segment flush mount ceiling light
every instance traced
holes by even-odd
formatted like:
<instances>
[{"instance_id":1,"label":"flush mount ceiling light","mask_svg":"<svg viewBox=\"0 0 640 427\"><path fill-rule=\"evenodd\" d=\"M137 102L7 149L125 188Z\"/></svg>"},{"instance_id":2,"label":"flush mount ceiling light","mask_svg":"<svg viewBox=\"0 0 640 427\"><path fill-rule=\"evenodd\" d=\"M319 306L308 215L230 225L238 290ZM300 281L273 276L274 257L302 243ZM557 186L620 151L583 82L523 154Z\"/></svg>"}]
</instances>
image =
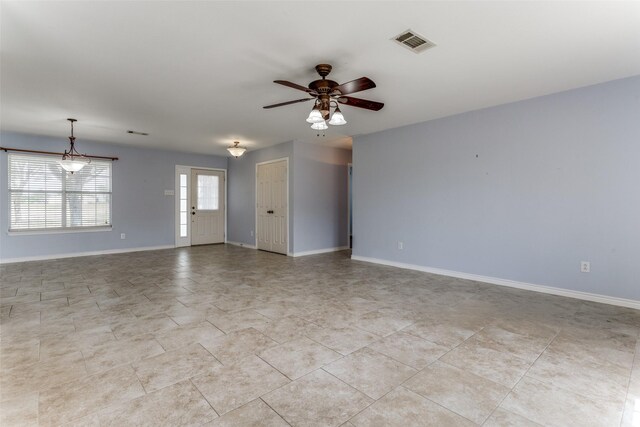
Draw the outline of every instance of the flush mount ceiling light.
<instances>
[{"instance_id":1,"label":"flush mount ceiling light","mask_svg":"<svg viewBox=\"0 0 640 427\"><path fill-rule=\"evenodd\" d=\"M91 159L84 154L80 154L75 147L75 139L73 131L74 131L73 124L78 120L71 118L66 119L70 122L71 126L71 135L69 136L70 146L69 150L65 150L61 160L58 161L61 167L72 174L80 170L91 162Z\"/></svg>"},{"instance_id":2,"label":"flush mount ceiling light","mask_svg":"<svg viewBox=\"0 0 640 427\"><path fill-rule=\"evenodd\" d=\"M244 154L246 150L246 148L242 147L239 146L240 142L238 141L234 141L233 145L228 147L227 149L231 155L235 157L236 158L238 158Z\"/></svg>"}]
</instances>

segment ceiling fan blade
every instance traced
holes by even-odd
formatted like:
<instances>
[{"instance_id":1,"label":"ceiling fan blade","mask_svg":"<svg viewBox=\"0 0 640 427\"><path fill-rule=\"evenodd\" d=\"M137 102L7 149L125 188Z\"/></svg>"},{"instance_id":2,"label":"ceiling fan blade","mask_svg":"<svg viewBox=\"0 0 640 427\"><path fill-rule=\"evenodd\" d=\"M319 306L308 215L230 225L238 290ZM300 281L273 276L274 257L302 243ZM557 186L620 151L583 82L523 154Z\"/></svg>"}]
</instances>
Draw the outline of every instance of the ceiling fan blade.
<instances>
[{"instance_id":1,"label":"ceiling fan blade","mask_svg":"<svg viewBox=\"0 0 640 427\"><path fill-rule=\"evenodd\" d=\"M361 78L342 84L333 88L333 91L339 91L343 95L354 93L365 90L371 89L376 87L376 85L373 81L366 77L361 77Z\"/></svg>"},{"instance_id":2,"label":"ceiling fan blade","mask_svg":"<svg viewBox=\"0 0 640 427\"><path fill-rule=\"evenodd\" d=\"M275 80L274 83L280 84L289 87L303 91L304 91L311 94L318 94L313 90L308 88L288 81L280 80Z\"/></svg>"},{"instance_id":3,"label":"ceiling fan blade","mask_svg":"<svg viewBox=\"0 0 640 427\"><path fill-rule=\"evenodd\" d=\"M384 104L379 102L367 100L345 96L342 96L337 99L339 103L350 106L362 108L371 110L378 111L383 108Z\"/></svg>"},{"instance_id":4,"label":"ceiling fan blade","mask_svg":"<svg viewBox=\"0 0 640 427\"><path fill-rule=\"evenodd\" d=\"M300 99L291 101L274 104L262 107L265 109L268 109L282 106L307 101L315 99L313 98L303 98L305 99Z\"/></svg>"}]
</instances>

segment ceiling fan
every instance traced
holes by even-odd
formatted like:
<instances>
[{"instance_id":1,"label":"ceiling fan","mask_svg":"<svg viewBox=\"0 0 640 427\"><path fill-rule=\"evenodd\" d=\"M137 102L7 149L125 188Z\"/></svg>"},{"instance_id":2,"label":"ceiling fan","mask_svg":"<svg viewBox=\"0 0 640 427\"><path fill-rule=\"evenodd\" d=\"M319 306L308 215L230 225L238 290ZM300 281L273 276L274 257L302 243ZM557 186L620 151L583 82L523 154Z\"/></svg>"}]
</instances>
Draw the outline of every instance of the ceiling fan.
<instances>
[{"instance_id":1,"label":"ceiling fan","mask_svg":"<svg viewBox=\"0 0 640 427\"><path fill-rule=\"evenodd\" d=\"M264 106L263 108L267 109L314 100L314 106L306 121L312 124L312 128L318 130L328 129L327 122L332 125L344 125L346 121L339 108L339 104L377 111L383 108L384 103L346 96L354 93L374 88L375 84L371 79L364 77L341 84L325 78L331 72L332 66L328 64L318 64L315 68L321 78L312 82L306 87L285 80L277 80L273 82L306 92L310 97ZM331 107L335 108L332 115Z\"/></svg>"}]
</instances>

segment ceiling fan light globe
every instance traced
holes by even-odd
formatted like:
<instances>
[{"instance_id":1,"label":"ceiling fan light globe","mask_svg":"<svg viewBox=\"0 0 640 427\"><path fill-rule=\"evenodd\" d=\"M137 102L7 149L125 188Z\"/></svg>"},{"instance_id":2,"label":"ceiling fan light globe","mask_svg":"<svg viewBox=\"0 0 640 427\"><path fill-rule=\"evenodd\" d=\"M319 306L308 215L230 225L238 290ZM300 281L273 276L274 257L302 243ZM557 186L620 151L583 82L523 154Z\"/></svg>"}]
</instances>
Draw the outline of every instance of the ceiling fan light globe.
<instances>
[{"instance_id":1,"label":"ceiling fan light globe","mask_svg":"<svg viewBox=\"0 0 640 427\"><path fill-rule=\"evenodd\" d=\"M338 110L336 110L333 114L329 122L330 125L338 125L336 126L348 124L347 123L347 122L344 118L343 114Z\"/></svg>"},{"instance_id":2,"label":"ceiling fan light globe","mask_svg":"<svg viewBox=\"0 0 640 427\"><path fill-rule=\"evenodd\" d=\"M320 111L316 108L315 108L313 109L312 109L307 119L305 120L309 123L315 124L317 123L324 122L324 119Z\"/></svg>"},{"instance_id":3,"label":"ceiling fan light globe","mask_svg":"<svg viewBox=\"0 0 640 427\"><path fill-rule=\"evenodd\" d=\"M325 130L329 128L324 120L321 122L312 124L311 127L312 129L317 130Z\"/></svg>"}]
</instances>

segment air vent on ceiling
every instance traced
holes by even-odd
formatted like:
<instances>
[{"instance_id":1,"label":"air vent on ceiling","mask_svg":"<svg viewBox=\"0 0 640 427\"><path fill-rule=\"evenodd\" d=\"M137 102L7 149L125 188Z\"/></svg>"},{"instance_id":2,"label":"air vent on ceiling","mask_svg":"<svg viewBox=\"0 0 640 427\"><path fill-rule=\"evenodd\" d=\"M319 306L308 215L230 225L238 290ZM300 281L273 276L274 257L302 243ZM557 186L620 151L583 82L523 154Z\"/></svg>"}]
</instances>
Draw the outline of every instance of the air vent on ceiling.
<instances>
[{"instance_id":1,"label":"air vent on ceiling","mask_svg":"<svg viewBox=\"0 0 640 427\"><path fill-rule=\"evenodd\" d=\"M410 50L416 53L419 53L436 46L436 44L424 37L411 30L407 30L392 39L397 43Z\"/></svg>"},{"instance_id":2,"label":"air vent on ceiling","mask_svg":"<svg viewBox=\"0 0 640 427\"><path fill-rule=\"evenodd\" d=\"M127 133L137 135L144 136L148 136L149 134L145 132L140 132L131 130L127 130Z\"/></svg>"}]
</instances>

